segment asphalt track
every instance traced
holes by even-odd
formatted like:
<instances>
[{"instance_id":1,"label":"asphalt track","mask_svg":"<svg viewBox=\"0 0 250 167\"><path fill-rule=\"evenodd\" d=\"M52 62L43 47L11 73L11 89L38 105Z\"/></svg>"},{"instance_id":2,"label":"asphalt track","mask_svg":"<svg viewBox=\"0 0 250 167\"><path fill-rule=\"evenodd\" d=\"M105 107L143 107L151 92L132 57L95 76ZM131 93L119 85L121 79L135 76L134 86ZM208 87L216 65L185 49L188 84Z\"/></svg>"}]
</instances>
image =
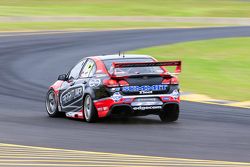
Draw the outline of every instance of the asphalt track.
<instances>
[{"instance_id":1,"label":"asphalt track","mask_svg":"<svg viewBox=\"0 0 250 167\"><path fill-rule=\"evenodd\" d=\"M59 74L64 73L81 58L85 56L114 53L150 46L196 40L227 37L239 37L250 36L250 27L232 27L228 28L212 28L178 29L134 30L97 32L83 32L35 35L20 35L0 36L0 142L28 145L71 149L91 151L121 153L173 157L250 162L250 111L245 109L189 102L182 102L180 120L176 123L162 124L157 116L140 117L127 120L116 119L112 120L108 119L95 124L88 124L84 122L63 118L52 119L46 115L44 105L44 97L48 86L56 79Z\"/></svg>"}]
</instances>

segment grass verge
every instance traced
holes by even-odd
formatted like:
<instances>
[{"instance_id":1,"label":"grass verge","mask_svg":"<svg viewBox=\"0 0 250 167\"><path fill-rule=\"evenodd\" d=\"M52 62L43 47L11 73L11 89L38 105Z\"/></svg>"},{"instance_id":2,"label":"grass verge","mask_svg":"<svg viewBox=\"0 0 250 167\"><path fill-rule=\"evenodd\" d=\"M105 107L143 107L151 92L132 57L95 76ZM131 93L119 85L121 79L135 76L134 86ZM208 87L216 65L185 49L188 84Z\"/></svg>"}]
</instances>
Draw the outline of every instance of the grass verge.
<instances>
[{"instance_id":1,"label":"grass verge","mask_svg":"<svg viewBox=\"0 0 250 167\"><path fill-rule=\"evenodd\" d=\"M199 41L189 42L171 45L155 47L134 51L132 53L143 54L148 54L153 56L160 60L168 60L179 59L183 61L183 71L180 77L182 90L195 93L205 94L218 99L241 101L245 101L250 100L250 55L249 57L250 49L250 38L230 38Z\"/></svg>"},{"instance_id":2,"label":"grass verge","mask_svg":"<svg viewBox=\"0 0 250 167\"><path fill-rule=\"evenodd\" d=\"M219 26L227 26L225 25L217 24L189 23L167 22L0 22L0 31L19 31L40 30L64 30L71 29L69 30L76 29L105 29L126 28L156 28L154 27L161 28L171 28L198 27Z\"/></svg>"},{"instance_id":3,"label":"grass verge","mask_svg":"<svg viewBox=\"0 0 250 167\"><path fill-rule=\"evenodd\" d=\"M0 16L32 16L36 15L45 16L55 16L53 15L60 16L176 16L199 17L250 17L250 1L244 0L177 0L179 1L171 0L101 0L33 0L0 0Z\"/></svg>"}]
</instances>

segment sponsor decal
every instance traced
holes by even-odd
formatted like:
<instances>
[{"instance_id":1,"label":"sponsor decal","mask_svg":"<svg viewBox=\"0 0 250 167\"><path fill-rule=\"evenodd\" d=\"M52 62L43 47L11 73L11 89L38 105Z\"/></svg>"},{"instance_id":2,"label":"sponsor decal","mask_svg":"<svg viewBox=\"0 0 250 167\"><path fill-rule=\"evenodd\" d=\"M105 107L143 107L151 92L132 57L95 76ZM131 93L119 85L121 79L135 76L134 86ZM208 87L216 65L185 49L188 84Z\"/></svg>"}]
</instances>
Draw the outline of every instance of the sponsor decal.
<instances>
[{"instance_id":1,"label":"sponsor decal","mask_svg":"<svg viewBox=\"0 0 250 167\"><path fill-rule=\"evenodd\" d=\"M133 107L133 110L151 110L162 109L162 106L140 106L136 107Z\"/></svg>"},{"instance_id":2,"label":"sponsor decal","mask_svg":"<svg viewBox=\"0 0 250 167\"><path fill-rule=\"evenodd\" d=\"M108 109L108 107L101 107L97 108L97 111L101 112L102 111L107 111Z\"/></svg>"},{"instance_id":3,"label":"sponsor decal","mask_svg":"<svg viewBox=\"0 0 250 167\"><path fill-rule=\"evenodd\" d=\"M76 87L74 87L62 93L61 98L61 102L62 106L66 106L74 102L79 99L83 96L83 88L82 86L78 87L80 86Z\"/></svg>"},{"instance_id":4,"label":"sponsor decal","mask_svg":"<svg viewBox=\"0 0 250 167\"><path fill-rule=\"evenodd\" d=\"M170 95L176 99L180 96L180 94L178 90L176 89L171 93L172 94Z\"/></svg>"},{"instance_id":5,"label":"sponsor decal","mask_svg":"<svg viewBox=\"0 0 250 167\"><path fill-rule=\"evenodd\" d=\"M152 102L159 101L161 100L157 97L148 97L144 98L137 98L133 101L138 102Z\"/></svg>"},{"instance_id":6,"label":"sponsor decal","mask_svg":"<svg viewBox=\"0 0 250 167\"><path fill-rule=\"evenodd\" d=\"M171 99L168 97L165 97L161 98L165 101L167 101Z\"/></svg>"},{"instance_id":7,"label":"sponsor decal","mask_svg":"<svg viewBox=\"0 0 250 167\"><path fill-rule=\"evenodd\" d=\"M89 82L89 86L93 87L97 87L101 84L101 80L99 79L91 79Z\"/></svg>"},{"instance_id":8,"label":"sponsor decal","mask_svg":"<svg viewBox=\"0 0 250 167\"><path fill-rule=\"evenodd\" d=\"M123 101L125 103L130 103L135 99L131 98L124 98Z\"/></svg>"},{"instance_id":9,"label":"sponsor decal","mask_svg":"<svg viewBox=\"0 0 250 167\"><path fill-rule=\"evenodd\" d=\"M122 100L122 95L118 92L116 92L110 97L116 102L120 101L121 98Z\"/></svg>"},{"instance_id":10,"label":"sponsor decal","mask_svg":"<svg viewBox=\"0 0 250 167\"><path fill-rule=\"evenodd\" d=\"M70 117L75 118L76 116L76 118L84 116L82 114L82 112L67 112L66 115L66 117Z\"/></svg>"},{"instance_id":11,"label":"sponsor decal","mask_svg":"<svg viewBox=\"0 0 250 167\"><path fill-rule=\"evenodd\" d=\"M68 117L74 117L75 115L75 113L73 112L67 112L66 115Z\"/></svg>"},{"instance_id":12,"label":"sponsor decal","mask_svg":"<svg viewBox=\"0 0 250 167\"><path fill-rule=\"evenodd\" d=\"M161 105L164 103L162 101L159 101L155 102L133 102L132 101L131 106L156 106Z\"/></svg>"},{"instance_id":13,"label":"sponsor decal","mask_svg":"<svg viewBox=\"0 0 250 167\"><path fill-rule=\"evenodd\" d=\"M154 92L152 91L139 91L139 94L152 94Z\"/></svg>"},{"instance_id":14,"label":"sponsor decal","mask_svg":"<svg viewBox=\"0 0 250 167\"><path fill-rule=\"evenodd\" d=\"M141 92L141 94L153 93L152 92L152 91L156 91L167 90L168 85L156 85L148 86L150 85L147 85L143 86L128 86L122 87L122 91L125 92Z\"/></svg>"},{"instance_id":15,"label":"sponsor decal","mask_svg":"<svg viewBox=\"0 0 250 167\"><path fill-rule=\"evenodd\" d=\"M126 98L122 100L124 101L122 102L132 102L134 100L131 98Z\"/></svg>"}]
</instances>

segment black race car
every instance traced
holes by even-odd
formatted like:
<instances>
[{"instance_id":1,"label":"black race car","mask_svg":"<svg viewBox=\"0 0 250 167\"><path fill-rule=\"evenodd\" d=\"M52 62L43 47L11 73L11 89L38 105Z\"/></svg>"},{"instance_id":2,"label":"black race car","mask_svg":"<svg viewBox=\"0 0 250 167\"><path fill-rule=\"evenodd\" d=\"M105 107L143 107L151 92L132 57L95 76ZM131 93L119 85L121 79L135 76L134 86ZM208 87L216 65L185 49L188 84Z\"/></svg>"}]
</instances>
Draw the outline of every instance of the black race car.
<instances>
[{"instance_id":1,"label":"black race car","mask_svg":"<svg viewBox=\"0 0 250 167\"><path fill-rule=\"evenodd\" d=\"M151 114L157 114L163 122L168 122L177 121L179 114L179 105L180 101L179 84L176 74L181 73L181 61L171 61L159 62L150 56L144 55L107 55L103 56L96 56L84 58L80 61L66 74L59 75L58 80L50 87L46 97L46 106L47 112L50 117L56 117L62 115L72 118L84 119L88 122L94 122L103 117L112 116L121 116L125 117L130 116L139 116ZM163 66L176 66L175 73L171 73Z\"/></svg>"}]
</instances>

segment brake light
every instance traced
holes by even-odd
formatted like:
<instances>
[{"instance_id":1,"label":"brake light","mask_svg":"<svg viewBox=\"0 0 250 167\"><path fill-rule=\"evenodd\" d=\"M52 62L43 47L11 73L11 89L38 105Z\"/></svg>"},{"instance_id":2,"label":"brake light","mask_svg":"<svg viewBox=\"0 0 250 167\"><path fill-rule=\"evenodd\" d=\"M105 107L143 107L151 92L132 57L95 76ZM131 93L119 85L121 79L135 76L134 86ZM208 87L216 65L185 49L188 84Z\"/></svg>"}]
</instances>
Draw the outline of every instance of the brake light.
<instances>
[{"instance_id":1,"label":"brake light","mask_svg":"<svg viewBox=\"0 0 250 167\"><path fill-rule=\"evenodd\" d=\"M119 83L120 86L129 86L128 82L124 80L120 80Z\"/></svg>"},{"instance_id":2,"label":"brake light","mask_svg":"<svg viewBox=\"0 0 250 167\"><path fill-rule=\"evenodd\" d=\"M177 77L173 77L172 79L171 77L171 84L179 84L179 81Z\"/></svg>"},{"instance_id":3,"label":"brake light","mask_svg":"<svg viewBox=\"0 0 250 167\"><path fill-rule=\"evenodd\" d=\"M163 79L162 84L179 84L178 78L174 77L170 78L167 78Z\"/></svg>"},{"instance_id":4,"label":"brake light","mask_svg":"<svg viewBox=\"0 0 250 167\"><path fill-rule=\"evenodd\" d=\"M162 84L170 84L170 80L172 79L168 78L167 79L163 79Z\"/></svg>"},{"instance_id":5,"label":"brake light","mask_svg":"<svg viewBox=\"0 0 250 167\"><path fill-rule=\"evenodd\" d=\"M111 79L107 79L103 81L103 84L108 87L112 87L125 86L129 86L128 82L124 80L116 81L118 80Z\"/></svg>"},{"instance_id":6,"label":"brake light","mask_svg":"<svg viewBox=\"0 0 250 167\"><path fill-rule=\"evenodd\" d=\"M107 80L103 80L103 84L108 87L118 87L119 85L117 81L112 79L105 79Z\"/></svg>"}]
</instances>

